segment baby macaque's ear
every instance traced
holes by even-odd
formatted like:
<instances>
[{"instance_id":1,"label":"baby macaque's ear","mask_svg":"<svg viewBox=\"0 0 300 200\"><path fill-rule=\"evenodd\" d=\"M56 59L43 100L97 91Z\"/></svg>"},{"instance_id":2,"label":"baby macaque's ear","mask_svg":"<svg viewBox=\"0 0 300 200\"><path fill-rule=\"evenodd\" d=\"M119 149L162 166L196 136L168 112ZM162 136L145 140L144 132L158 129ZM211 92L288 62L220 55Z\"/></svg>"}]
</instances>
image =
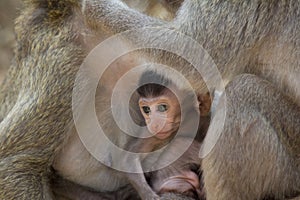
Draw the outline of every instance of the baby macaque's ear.
<instances>
[{"instance_id":1,"label":"baby macaque's ear","mask_svg":"<svg viewBox=\"0 0 300 200\"><path fill-rule=\"evenodd\" d=\"M211 98L209 92L208 92L204 94L198 94L198 100L199 104L200 116L208 116L210 112L211 106L211 102L212 104Z\"/></svg>"}]
</instances>

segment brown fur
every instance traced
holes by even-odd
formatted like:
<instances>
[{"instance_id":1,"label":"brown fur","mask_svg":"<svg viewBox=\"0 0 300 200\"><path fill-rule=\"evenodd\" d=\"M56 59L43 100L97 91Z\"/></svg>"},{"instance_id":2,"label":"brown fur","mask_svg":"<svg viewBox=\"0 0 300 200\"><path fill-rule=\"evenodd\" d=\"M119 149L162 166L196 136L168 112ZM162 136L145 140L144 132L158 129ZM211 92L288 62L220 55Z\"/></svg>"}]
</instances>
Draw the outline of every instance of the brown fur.
<instances>
[{"instance_id":1,"label":"brown fur","mask_svg":"<svg viewBox=\"0 0 300 200\"><path fill-rule=\"evenodd\" d=\"M224 95L216 111L216 116L219 116L223 108L227 106L227 113L225 123L221 136L212 152L203 161L203 168L207 199L258 199L269 196L280 199L300 191L300 170L299 166L300 144L300 84L299 80L300 63L299 54L300 40L299 31L300 5L291 0L249 1L219 0L206 1L194 0L185 0L175 19L168 23L154 19L136 12L119 3L115 0L105 0L101 1L91 0L85 0L85 8L90 8L94 11L87 14L89 23L96 28L100 25L113 33L149 26L154 27L167 27L181 32L191 37L201 44L208 52L221 72L226 82L231 82L226 86L227 102ZM147 40L147 32L139 32L128 37L128 41L137 44L153 43L171 45L180 49L185 45L176 35L171 36L163 29L157 29L152 34L158 38ZM148 58L167 63L182 72L186 71L191 72L190 66L173 55L153 49L147 52ZM212 135L222 124L217 117L212 121L212 125L208 132L208 136ZM197 93L203 93L203 82L199 80L196 87ZM207 80L214 81L216 77L212 76ZM188 46L182 51L188 53ZM251 74L238 76L245 73Z\"/></svg>"},{"instance_id":2,"label":"brown fur","mask_svg":"<svg viewBox=\"0 0 300 200\"><path fill-rule=\"evenodd\" d=\"M174 193L180 194L176 196L175 195L163 190L162 185L168 181L170 177L172 177L180 175L184 172L189 172L193 169L195 174L199 173L199 182L201 174L198 170L200 159L196 156L195 156L198 152L200 147L200 143L194 141L188 150L177 160L169 166L159 170L151 172L146 174L148 180L152 187L155 191L160 193L162 199L176 199L180 200L199 199L197 195L201 195L201 187L197 188L198 190L197 192L195 188L190 187L186 181L181 184L187 184L189 189L184 191L184 194L181 190L182 188L172 191ZM135 189L131 185L127 185L114 192L98 192L94 191L90 188L78 185L71 182L60 177L55 177L51 183L55 194L56 198L63 200L66 199L79 200L83 199L98 200L116 200L114 199L123 200L127 200L140 199ZM179 138L175 141L174 145L167 149L161 156L158 163L162 163L166 160L171 159L170 157L174 156L174 152L181 149L177 147L183 147L185 143L188 139L183 138Z\"/></svg>"},{"instance_id":3,"label":"brown fur","mask_svg":"<svg viewBox=\"0 0 300 200\"><path fill-rule=\"evenodd\" d=\"M76 150L71 153L81 152L78 156L88 160L89 168L85 171L78 171L74 163L65 163L66 172L72 173L75 167L75 174L82 178L90 178L85 172L99 167L99 163L90 156L81 143L74 128L71 106L72 98L72 92L76 74L79 68L89 51L109 34L102 30L95 30L84 21L85 17L81 11L81 2L77 0L26 0L20 16L16 21L16 38L17 42L14 61L0 89L0 117L1 121L0 126L1 133L0 142L0 199L54 199L49 180L54 178L52 168L54 163L59 161L61 152ZM76 176L67 178L76 180ZM112 170L112 174L120 175ZM101 88L105 90L110 88Z\"/></svg>"}]
</instances>

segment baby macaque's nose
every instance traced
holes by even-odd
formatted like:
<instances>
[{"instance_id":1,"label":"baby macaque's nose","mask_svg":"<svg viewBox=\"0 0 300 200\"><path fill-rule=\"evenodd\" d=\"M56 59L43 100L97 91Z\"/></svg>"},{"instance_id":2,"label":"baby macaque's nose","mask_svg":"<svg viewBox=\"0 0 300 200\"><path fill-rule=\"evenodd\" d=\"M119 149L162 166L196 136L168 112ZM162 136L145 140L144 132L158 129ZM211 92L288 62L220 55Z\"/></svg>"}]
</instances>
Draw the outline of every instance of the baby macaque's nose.
<instances>
[{"instance_id":1,"label":"baby macaque's nose","mask_svg":"<svg viewBox=\"0 0 300 200\"><path fill-rule=\"evenodd\" d=\"M155 134L155 133L159 133L163 128L165 126L166 120L160 119L158 120L151 120L150 126L151 132Z\"/></svg>"}]
</instances>

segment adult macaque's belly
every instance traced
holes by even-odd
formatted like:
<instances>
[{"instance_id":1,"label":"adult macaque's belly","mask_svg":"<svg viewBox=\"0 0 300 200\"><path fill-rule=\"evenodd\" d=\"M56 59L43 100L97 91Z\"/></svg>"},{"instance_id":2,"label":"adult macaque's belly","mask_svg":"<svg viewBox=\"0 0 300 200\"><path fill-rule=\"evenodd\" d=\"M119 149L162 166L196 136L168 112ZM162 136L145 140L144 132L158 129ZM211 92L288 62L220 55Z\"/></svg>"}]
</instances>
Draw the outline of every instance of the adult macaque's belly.
<instances>
[{"instance_id":1,"label":"adult macaque's belly","mask_svg":"<svg viewBox=\"0 0 300 200\"><path fill-rule=\"evenodd\" d=\"M71 181L78 184L89 187L97 191L113 191L127 184L127 180L124 178L123 173L112 169L104 165L100 162L95 159L86 149L82 143L76 131L73 132L67 142L62 149L55 158L53 165L53 167L62 177Z\"/></svg>"}]
</instances>

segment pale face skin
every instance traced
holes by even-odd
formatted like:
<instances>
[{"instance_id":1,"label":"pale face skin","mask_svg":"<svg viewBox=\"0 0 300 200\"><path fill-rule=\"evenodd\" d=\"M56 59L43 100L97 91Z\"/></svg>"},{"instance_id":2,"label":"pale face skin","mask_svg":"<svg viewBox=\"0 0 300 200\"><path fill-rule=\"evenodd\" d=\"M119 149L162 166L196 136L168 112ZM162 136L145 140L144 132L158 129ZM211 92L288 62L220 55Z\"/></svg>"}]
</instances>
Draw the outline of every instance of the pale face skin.
<instances>
[{"instance_id":1,"label":"pale face skin","mask_svg":"<svg viewBox=\"0 0 300 200\"><path fill-rule=\"evenodd\" d=\"M179 127L181 119L181 114L180 105L178 101L176 96L169 90L165 90L165 92L161 96L153 98L149 97L147 98L141 97L139 100L139 106L145 120L148 129L156 138L161 139L165 139L176 133Z\"/></svg>"}]
</instances>

